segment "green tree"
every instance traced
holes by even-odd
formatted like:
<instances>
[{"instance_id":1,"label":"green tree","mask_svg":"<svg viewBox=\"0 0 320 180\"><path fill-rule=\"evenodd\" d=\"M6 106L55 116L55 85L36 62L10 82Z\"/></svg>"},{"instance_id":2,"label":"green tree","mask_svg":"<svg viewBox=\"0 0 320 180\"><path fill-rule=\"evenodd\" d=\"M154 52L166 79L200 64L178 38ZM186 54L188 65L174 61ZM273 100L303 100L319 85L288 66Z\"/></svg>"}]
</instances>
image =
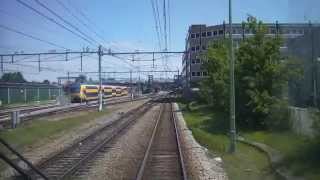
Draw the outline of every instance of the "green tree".
<instances>
[{"instance_id":1,"label":"green tree","mask_svg":"<svg viewBox=\"0 0 320 180\"><path fill-rule=\"evenodd\" d=\"M22 83L27 82L24 78L22 74L23 73L17 72L14 72L10 73L4 73L1 78L2 83L3 82L18 83Z\"/></svg>"},{"instance_id":2,"label":"green tree","mask_svg":"<svg viewBox=\"0 0 320 180\"><path fill-rule=\"evenodd\" d=\"M249 28L254 32L254 36L252 38L248 38L241 43L240 47L236 52L236 58L237 66L236 70L237 88L237 116L239 120L239 123L247 127L257 129L262 128L266 128L267 124L272 124L266 120L273 121L273 119L268 119L273 109L278 104L284 104L283 91L288 84L289 77L298 76L300 70L293 59L289 59L282 56L280 52L280 48L283 43L279 35L274 37L267 36L267 29L263 23L254 20L248 23Z\"/></svg>"},{"instance_id":3,"label":"green tree","mask_svg":"<svg viewBox=\"0 0 320 180\"><path fill-rule=\"evenodd\" d=\"M209 46L206 56L207 61L205 61L203 67L208 73L208 78L204 79L201 83L201 94L206 101L212 106L217 109L221 111L228 112L229 98L229 70L228 49L228 45L227 41L223 41L214 43Z\"/></svg>"},{"instance_id":4,"label":"green tree","mask_svg":"<svg viewBox=\"0 0 320 180\"><path fill-rule=\"evenodd\" d=\"M280 108L285 109L287 104L283 97L283 92L288 83L289 78L298 77L301 71L296 61L282 56L280 52L280 48L282 44L282 40L279 35L271 37L267 35L267 29L262 22L257 22L254 18L245 25L251 29L254 34L252 37L248 37L240 43L239 48L235 50L236 58L235 75L236 107L236 117L238 125L246 128L257 129L265 128L272 124L282 124L277 121L276 116L271 116L272 113L280 111L273 111ZM229 70L228 41L213 43L209 48L206 55L208 60L202 67L208 71L209 76L202 81L201 90L203 95L207 101L217 109L221 111L228 112L229 106ZM283 115L280 119L284 119Z\"/></svg>"}]
</instances>

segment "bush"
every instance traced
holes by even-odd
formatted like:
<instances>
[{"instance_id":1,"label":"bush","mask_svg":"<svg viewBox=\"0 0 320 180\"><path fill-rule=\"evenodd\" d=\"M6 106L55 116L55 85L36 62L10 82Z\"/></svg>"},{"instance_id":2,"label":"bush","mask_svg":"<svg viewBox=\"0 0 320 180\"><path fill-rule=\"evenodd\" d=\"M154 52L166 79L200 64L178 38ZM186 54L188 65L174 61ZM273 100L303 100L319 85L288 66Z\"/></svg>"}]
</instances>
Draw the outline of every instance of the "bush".
<instances>
[{"instance_id":1,"label":"bush","mask_svg":"<svg viewBox=\"0 0 320 180\"><path fill-rule=\"evenodd\" d=\"M279 102L272 105L271 108L270 112L266 120L267 127L271 130L287 130L290 128L289 111L288 103L284 101L279 101Z\"/></svg>"}]
</instances>

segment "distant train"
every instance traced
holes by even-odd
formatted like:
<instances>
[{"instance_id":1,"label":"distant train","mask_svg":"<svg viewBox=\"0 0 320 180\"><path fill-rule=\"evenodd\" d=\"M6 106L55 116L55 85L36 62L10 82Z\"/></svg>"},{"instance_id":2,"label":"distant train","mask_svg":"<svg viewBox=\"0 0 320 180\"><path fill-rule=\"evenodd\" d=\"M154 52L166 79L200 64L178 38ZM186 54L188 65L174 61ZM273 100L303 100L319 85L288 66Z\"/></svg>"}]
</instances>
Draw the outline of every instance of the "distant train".
<instances>
[{"instance_id":1,"label":"distant train","mask_svg":"<svg viewBox=\"0 0 320 180\"><path fill-rule=\"evenodd\" d=\"M75 103L78 102L86 102L91 101L98 100L99 90L99 85L78 84L75 84L70 87L70 92L71 102ZM102 89L103 97L104 99L113 97L117 97L124 96L128 95L128 91L127 87L123 86L118 86L102 85Z\"/></svg>"}]
</instances>

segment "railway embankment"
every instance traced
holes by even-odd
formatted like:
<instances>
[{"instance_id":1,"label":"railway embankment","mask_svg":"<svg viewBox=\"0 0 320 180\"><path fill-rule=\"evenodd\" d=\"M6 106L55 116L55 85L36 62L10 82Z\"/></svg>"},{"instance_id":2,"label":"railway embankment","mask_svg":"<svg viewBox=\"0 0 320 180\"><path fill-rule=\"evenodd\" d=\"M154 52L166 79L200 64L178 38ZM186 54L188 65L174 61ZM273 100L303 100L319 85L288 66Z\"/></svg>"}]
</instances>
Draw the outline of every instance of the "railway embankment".
<instances>
[{"instance_id":1,"label":"railway embankment","mask_svg":"<svg viewBox=\"0 0 320 180\"><path fill-rule=\"evenodd\" d=\"M98 128L119 118L123 114L143 104L146 100L136 101L108 106L103 112L96 112L96 110L92 110L84 112L73 112L52 116L49 118L43 117L37 120L33 120L32 123L27 123L15 129L9 129L0 132L0 137L2 138L11 144L29 160L33 163L37 163L47 157L49 157L56 152L61 150L71 145L76 141L84 137L98 129ZM0 179L4 177L8 177L13 174L13 170L10 168L5 168L6 166L2 164L4 171L1 172Z\"/></svg>"},{"instance_id":2,"label":"railway embankment","mask_svg":"<svg viewBox=\"0 0 320 180\"><path fill-rule=\"evenodd\" d=\"M176 114L178 127L180 131L180 135L182 147L182 151L184 156L186 168L188 175L189 179L194 179L203 180L208 179L227 180L228 178L223 165L222 159L218 156L211 153L204 147L199 144L192 135L192 131L188 127L185 121L182 113L179 108L178 104L174 103L173 107Z\"/></svg>"}]
</instances>

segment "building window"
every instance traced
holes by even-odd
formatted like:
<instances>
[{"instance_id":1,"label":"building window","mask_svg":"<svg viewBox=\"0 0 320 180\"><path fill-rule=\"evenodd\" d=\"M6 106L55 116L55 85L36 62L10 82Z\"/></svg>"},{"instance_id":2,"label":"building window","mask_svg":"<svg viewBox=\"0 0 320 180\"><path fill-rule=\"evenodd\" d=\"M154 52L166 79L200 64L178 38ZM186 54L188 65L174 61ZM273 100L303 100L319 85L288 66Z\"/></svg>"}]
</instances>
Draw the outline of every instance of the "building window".
<instances>
[{"instance_id":1,"label":"building window","mask_svg":"<svg viewBox=\"0 0 320 180\"><path fill-rule=\"evenodd\" d=\"M206 32L202 32L202 37L206 37Z\"/></svg>"},{"instance_id":2,"label":"building window","mask_svg":"<svg viewBox=\"0 0 320 180\"><path fill-rule=\"evenodd\" d=\"M219 30L219 35L223 35L224 34L224 30Z\"/></svg>"},{"instance_id":3,"label":"building window","mask_svg":"<svg viewBox=\"0 0 320 180\"><path fill-rule=\"evenodd\" d=\"M211 37L212 36L212 32L207 32L207 37Z\"/></svg>"},{"instance_id":4,"label":"building window","mask_svg":"<svg viewBox=\"0 0 320 180\"><path fill-rule=\"evenodd\" d=\"M192 72L192 76L196 76L196 73L194 72Z\"/></svg>"},{"instance_id":5,"label":"building window","mask_svg":"<svg viewBox=\"0 0 320 180\"><path fill-rule=\"evenodd\" d=\"M293 34L297 34L297 30L295 29L293 29L292 32Z\"/></svg>"},{"instance_id":6,"label":"building window","mask_svg":"<svg viewBox=\"0 0 320 180\"><path fill-rule=\"evenodd\" d=\"M195 51L195 47L191 47L191 51Z\"/></svg>"},{"instance_id":7,"label":"building window","mask_svg":"<svg viewBox=\"0 0 320 180\"><path fill-rule=\"evenodd\" d=\"M206 71L205 70L202 74L204 75L202 76L207 76L208 75Z\"/></svg>"},{"instance_id":8,"label":"building window","mask_svg":"<svg viewBox=\"0 0 320 180\"><path fill-rule=\"evenodd\" d=\"M206 46L202 46L202 50L206 50Z\"/></svg>"},{"instance_id":9,"label":"building window","mask_svg":"<svg viewBox=\"0 0 320 180\"><path fill-rule=\"evenodd\" d=\"M193 58L192 60L192 64L195 64L196 62Z\"/></svg>"},{"instance_id":10,"label":"building window","mask_svg":"<svg viewBox=\"0 0 320 180\"><path fill-rule=\"evenodd\" d=\"M198 33L196 33L196 38L199 38L200 36L200 34Z\"/></svg>"},{"instance_id":11,"label":"building window","mask_svg":"<svg viewBox=\"0 0 320 180\"><path fill-rule=\"evenodd\" d=\"M196 62L197 64L200 63L200 59L196 59Z\"/></svg>"},{"instance_id":12,"label":"building window","mask_svg":"<svg viewBox=\"0 0 320 180\"><path fill-rule=\"evenodd\" d=\"M196 37L194 33L192 33L191 36L192 40L193 39Z\"/></svg>"},{"instance_id":13,"label":"building window","mask_svg":"<svg viewBox=\"0 0 320 180\"><path fill-rule=\"evenodd\" d=\"M303 29L300 29L299 32L299 34L304 34Z\"/></svg>"},{"instance_id":14,"label":"building window","mask_svg":"<svg viewBox=\"0 0 320 180\"><path fill-rule=\"evenodd\" d=\"M196 51L199 51L200 49L200 47L198 46L196 46Z\"/></svg>"},{"instance_id":15,"label":"building window","mask_svg":"<svg viewBox=\"0 0 320 180\"><path fill-rule=\"evenodd\" d=\"M201 76L201 72L197 72L197 76Z\"/></svg>"},{"instance_id":16,"label":"building window","mask_svg":"<svg viewBox=\"0 0 320 180\"><path fill-rule=\"evenodd\" d=\"M214 31L213 34L215 37L217 35L217 31Z\"/></svg>"},{"instance_id":17,"label":"building window","mask_svg":"<svg viewBox=\"0 0 320 180\"><path fill-rule=\"evenodd\" d=\"M250 34L250 30L248 29L246 29L245 32L245 34Z\"/></svg>"},{"instance_id":18,"label":"building window","mask_svg":"<svg viewBox=\"0 0 320 180\"><path fill-rule=\"evenodd\" d=\"M233 34L237 34L237 32L234 28L233 30Z\"/></svg>"}]
</instances>

